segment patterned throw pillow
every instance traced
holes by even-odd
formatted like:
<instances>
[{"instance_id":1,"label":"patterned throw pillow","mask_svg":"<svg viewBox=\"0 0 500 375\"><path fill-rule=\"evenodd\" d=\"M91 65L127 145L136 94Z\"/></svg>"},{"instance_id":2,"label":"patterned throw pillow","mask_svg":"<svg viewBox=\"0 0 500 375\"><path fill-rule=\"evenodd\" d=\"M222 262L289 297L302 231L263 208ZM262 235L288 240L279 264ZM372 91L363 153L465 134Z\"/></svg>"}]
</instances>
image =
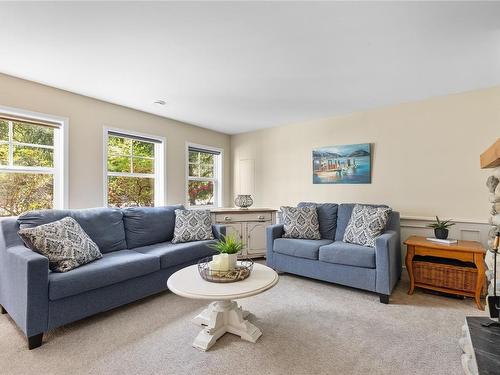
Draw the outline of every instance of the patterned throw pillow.
<instances>
[{"instance_id":1,"label":"patterned throw pillow","mask_svg":"<svg viewBox=\"0 0 500 375\"><path fill-rule=\"evenodd\" d=\"M98 247L85 232L81 227L76 220L70 217L65 217L63 219L31 228L20 229L18 233L25 243L30 249L47 257L49 261L49 268L55 272L66 272L102 257Z\"/></svg>"},{"instance_id":2,"label":"patterned throw pillow","mask_svg":"<svg viewBox=\"0 0 500 375\"><path fill-rule=\"evenodd\" d=\"M172 243L190 242L193 241L210 240L214 239L212 231L212 224L211 215L209 210L183 210L177 209L175 212L175 221L174 236Z\"/></svg>"},{"instance_id":3,"label":"patterned throw pillow","mask_svg":"<svg viewBox=\"0 0 500 375\"><path fill-rule=\"evenodd\" d=\"M316 206L305 206L303 207L281 207L282 217L284 228L284 238L313 239L322 239L319 230L319 224Z\"/></svg>"},{"instance_id":4,"label":"patterned throw pillow","mask_svg":"<svg viewBox=\"0 0 500 375\"><path fill-rule=\"evenodd\" d=\"M388 207L380 207L361 205L356 204L353 209L351 217L345 231L343 241L370 247L375 247L375 240L384 230L389 219L392 209Z\"/></svg>"}]
</instances>

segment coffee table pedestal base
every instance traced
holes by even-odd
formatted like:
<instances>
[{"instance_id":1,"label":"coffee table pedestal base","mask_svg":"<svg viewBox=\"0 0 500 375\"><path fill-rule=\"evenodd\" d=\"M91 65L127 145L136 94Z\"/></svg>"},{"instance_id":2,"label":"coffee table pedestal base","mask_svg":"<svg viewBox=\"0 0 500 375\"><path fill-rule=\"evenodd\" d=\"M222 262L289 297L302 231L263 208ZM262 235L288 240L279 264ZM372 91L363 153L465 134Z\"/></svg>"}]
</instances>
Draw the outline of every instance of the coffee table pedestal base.
<instances>
[{"instance_id":1,"label":"coffee table pedestal base","mask_svg":"<svg viewBox=\"0 0 500 375\"><path fill-rule=\"evenodd\" d=\"M241 339L255 343L262 334L260 329L245 319L250 314L244 310L234 301L227 300L213 302L203 311L193 319L193 323L204 326L204 328L195 339L193 345L196 348L205 351L215 344L218 339L227 332L234 334L241 337Z\"/></svg>"}]
</instances>

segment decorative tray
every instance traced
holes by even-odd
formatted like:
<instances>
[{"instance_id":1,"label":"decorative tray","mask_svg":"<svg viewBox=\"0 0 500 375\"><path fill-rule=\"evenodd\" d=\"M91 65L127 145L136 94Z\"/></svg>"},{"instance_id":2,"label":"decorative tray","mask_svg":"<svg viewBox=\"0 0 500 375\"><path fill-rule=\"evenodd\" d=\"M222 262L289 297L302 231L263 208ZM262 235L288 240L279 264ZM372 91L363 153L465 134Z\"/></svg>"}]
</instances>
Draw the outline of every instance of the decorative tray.
<instances>
[{"instance_id":1,"label":"decorative tray","mask_svg":"<svg viewBox=\"0 0 500 375\"><path fill-rule=\"evenodd\" d=\"M212 261L212 257L207 257L202 259L198 263L198 270L201 277L205 280L210 282L219 283L228 283L240 281L245 279L249 277L252 271L254 262L249 259L243 260L239 260L235 269L227 271L211 270L210 267L210 262Z\"/></svg>"}]
</instances>

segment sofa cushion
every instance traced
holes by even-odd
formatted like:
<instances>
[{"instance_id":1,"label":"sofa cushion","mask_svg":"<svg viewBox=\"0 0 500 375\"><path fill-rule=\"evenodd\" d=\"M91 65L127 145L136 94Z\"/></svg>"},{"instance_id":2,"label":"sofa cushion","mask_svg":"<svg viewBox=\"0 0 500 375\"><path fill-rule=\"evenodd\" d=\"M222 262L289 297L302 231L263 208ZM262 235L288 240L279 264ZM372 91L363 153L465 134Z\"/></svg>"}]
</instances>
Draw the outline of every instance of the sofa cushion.
<instances>
[{"instance_id":1,"label":"sofa cushion","mask_svg":"<svg viewBox=\"0 0 500 375\"><path fill-rule=\"evenodd\" d=\"M336 241L333 243L325 246L321 246L319 250L319 260L323 262L339 264L365 268L376 268L375 257L375 249L371 247L367 247L355 244L347 243L340 241Z\"/></svg>"},{"instance_id":2,"label":"sofa cushion","mask_svg":"<svg viewBox=\"0 0 500 375\"><path fill-rule=\"evenodd\" d=\"M310 206L311 205L315 206L317 211L319 224L319 229L322 239L334 240L337 223L337 216L338 204L332 203L322 203L302 202L298 204L298 207Z\"/></svg>"},{"instance_id":3,"label":"sofa cushion","mask_svg":"<svg viewBox=\"0 0 500 375\"><path fill-rule=\"evenodd\" d=\"M210 240L214 239L212 227L211 210L191 210L177 209L175 212L175 222L174 235L172 241L174 243L182 243L196 241Z\"/></svg>"},{"instance_id":4,"label":"sofa cushion","mask_svg":"<svg viewBox=\"0 0 500 375\"><path fill-rule=\"evenodd\" d=\"M104 254L102 258L94 262L85 265L66 273L49 273L49 296L50 300L56 300L88 291L100 288L127 280L154 272L160 269L160 262L158 257L146 254L142 254L132 250L123 250Z\"/></svg>"},{"instance_id":5,"label":"sofa cushion","mask_svg":"<svg viewBox=\"0 0 500 375\"><path fill-rule=\"evenodd\" d=\"M145 254L153 255L160 258L160 262L161 268L168 268L192 261L195 262L202 258L216 254L216 251L207 246L216 242L215 240L207 240L203 241L198 241L174 244L170 242L161 243L137 248L133 250Z\"/></svg>"},{"instance_id":6,"label":"sofa cushion","mask_svg":"<svg viewBox=\"0 0 500 375\"><path fill-rule=\"evenodd\" d=\"M337 221L337 225L336 229L335 240L342 241L344 237L345 230L348 224L351 217L353 208L357 204L353 203L345 203L338 206ZM378 207L389 207L386 205L382 205L364 204L365 206Z\"/></svg>"},{"instance_id":7,"label":"sofa cushion","mask_svg":"<svg viewBox=\"0 0 500 375\"><path fill-rule=\"evenodd\" d=\"M371 247L375 247L375 239L384 231L392 210L386 207L377 207L361 205L356 204L354 208L349 222L344 233L344 242L352 243Z\"/></svg>"},{"instance_id":8,"label":"sofa cushion","mask_svg":"<svg viewBox=\"0 0 500 375\"><path fill-rule=\"evenodd\" d=\"M18 217L18 222L21 229L25 228L29 228L59 220L68 216L74 218L88 235L98 246L101 253L105 253L125 249L127 247L123 222L123 215L120 209L106 208L90 208L92 209L70 210L39 210L26 212Z\"/></svg>"},{"instance_id":9,"label":"sofa cushion","mask_svg":"<svg viewBox=\"0 0 500 375\"><path fill-rule=\"evenodd\" d=\"M152 207L131 207L123 209L123 218L127 247L131 249L142 246L171 241L173 237L175 222L175 209L184 209L183 205L172 205L174 206Z\"/></svg>"},{"instance_id":10,"label":"sofa cushion","mask_svg":"<svg viewBox=\"0 0 500 375\"><path fill-rule=\"evenodd\" d=\"M76 220L70 217L66 217L60 220L42 225L32 228L24 228L19 230L19 234L27 246L34 251L48 258L50 270L57 272L67 272L78 267L103 257L97 246L83 230Z\"/></svg>"},{"instance_id":11,"label":"sofa cushion","mask_svg":"<svg viewBox=\"0 0 500 375\"><path fill-rule=\"evenodd\" d=\"M273 251L282 254L302 258L312 259L317 260L318 256L319 249L321 246L331 244L333 241L325 239L318 240L300 239L279 238L274 240Z\"/></svg>"},{"instance_id":12,"label":"sofa cushion","mask_svg":"<svg viewBox=\"0 0 500 375\"><path fill-rule=\"evenodd\" d=\"M321 235L319 231L319 224L317 211L315 206L292 207L282 206L280 209L282 214L282 218L284 226L284 231L283 238L309 239L316 240L321 239Z\"/></svg>"}]
</instances>

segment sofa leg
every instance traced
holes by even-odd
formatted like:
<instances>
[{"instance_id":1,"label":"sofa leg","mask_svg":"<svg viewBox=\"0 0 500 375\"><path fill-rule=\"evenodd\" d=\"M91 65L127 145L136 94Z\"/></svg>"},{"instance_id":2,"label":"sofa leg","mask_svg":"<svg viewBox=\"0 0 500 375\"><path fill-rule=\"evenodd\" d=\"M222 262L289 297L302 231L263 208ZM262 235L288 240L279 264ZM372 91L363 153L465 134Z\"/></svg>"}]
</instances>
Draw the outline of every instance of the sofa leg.
<instances>
[{"instance_id":1,"label":"sofa leg","mask_svg":"<svg viewBox=\"0 0 500 375\"><path fill-rule=\"evenodd\" d=\"M4 308L4 307L0 305L0 310L1 314L7 314L7 312Z\"/></svg>"},{"instance_id":2,"label":"sofa leg","mask_svg":"<svg viewBox=\"0 0 500 375\"><path fill-rule=\"evenodd\" d=\"M28 337L28 344L29 350L35 349L41 346L42 344L43 337L43 333L40 333L40 334Z\"/></svg>"},{"instance_id":3,"label":"sofa leg","mask_svg":"<svg viewBox=\"0 0 500 375\"><path fill-rule=\"evenodd\" d=\"M389 304L389 295L383 294L379 294L380 302L381 303L385 304Z\"/></svg>"}]
</instances>

